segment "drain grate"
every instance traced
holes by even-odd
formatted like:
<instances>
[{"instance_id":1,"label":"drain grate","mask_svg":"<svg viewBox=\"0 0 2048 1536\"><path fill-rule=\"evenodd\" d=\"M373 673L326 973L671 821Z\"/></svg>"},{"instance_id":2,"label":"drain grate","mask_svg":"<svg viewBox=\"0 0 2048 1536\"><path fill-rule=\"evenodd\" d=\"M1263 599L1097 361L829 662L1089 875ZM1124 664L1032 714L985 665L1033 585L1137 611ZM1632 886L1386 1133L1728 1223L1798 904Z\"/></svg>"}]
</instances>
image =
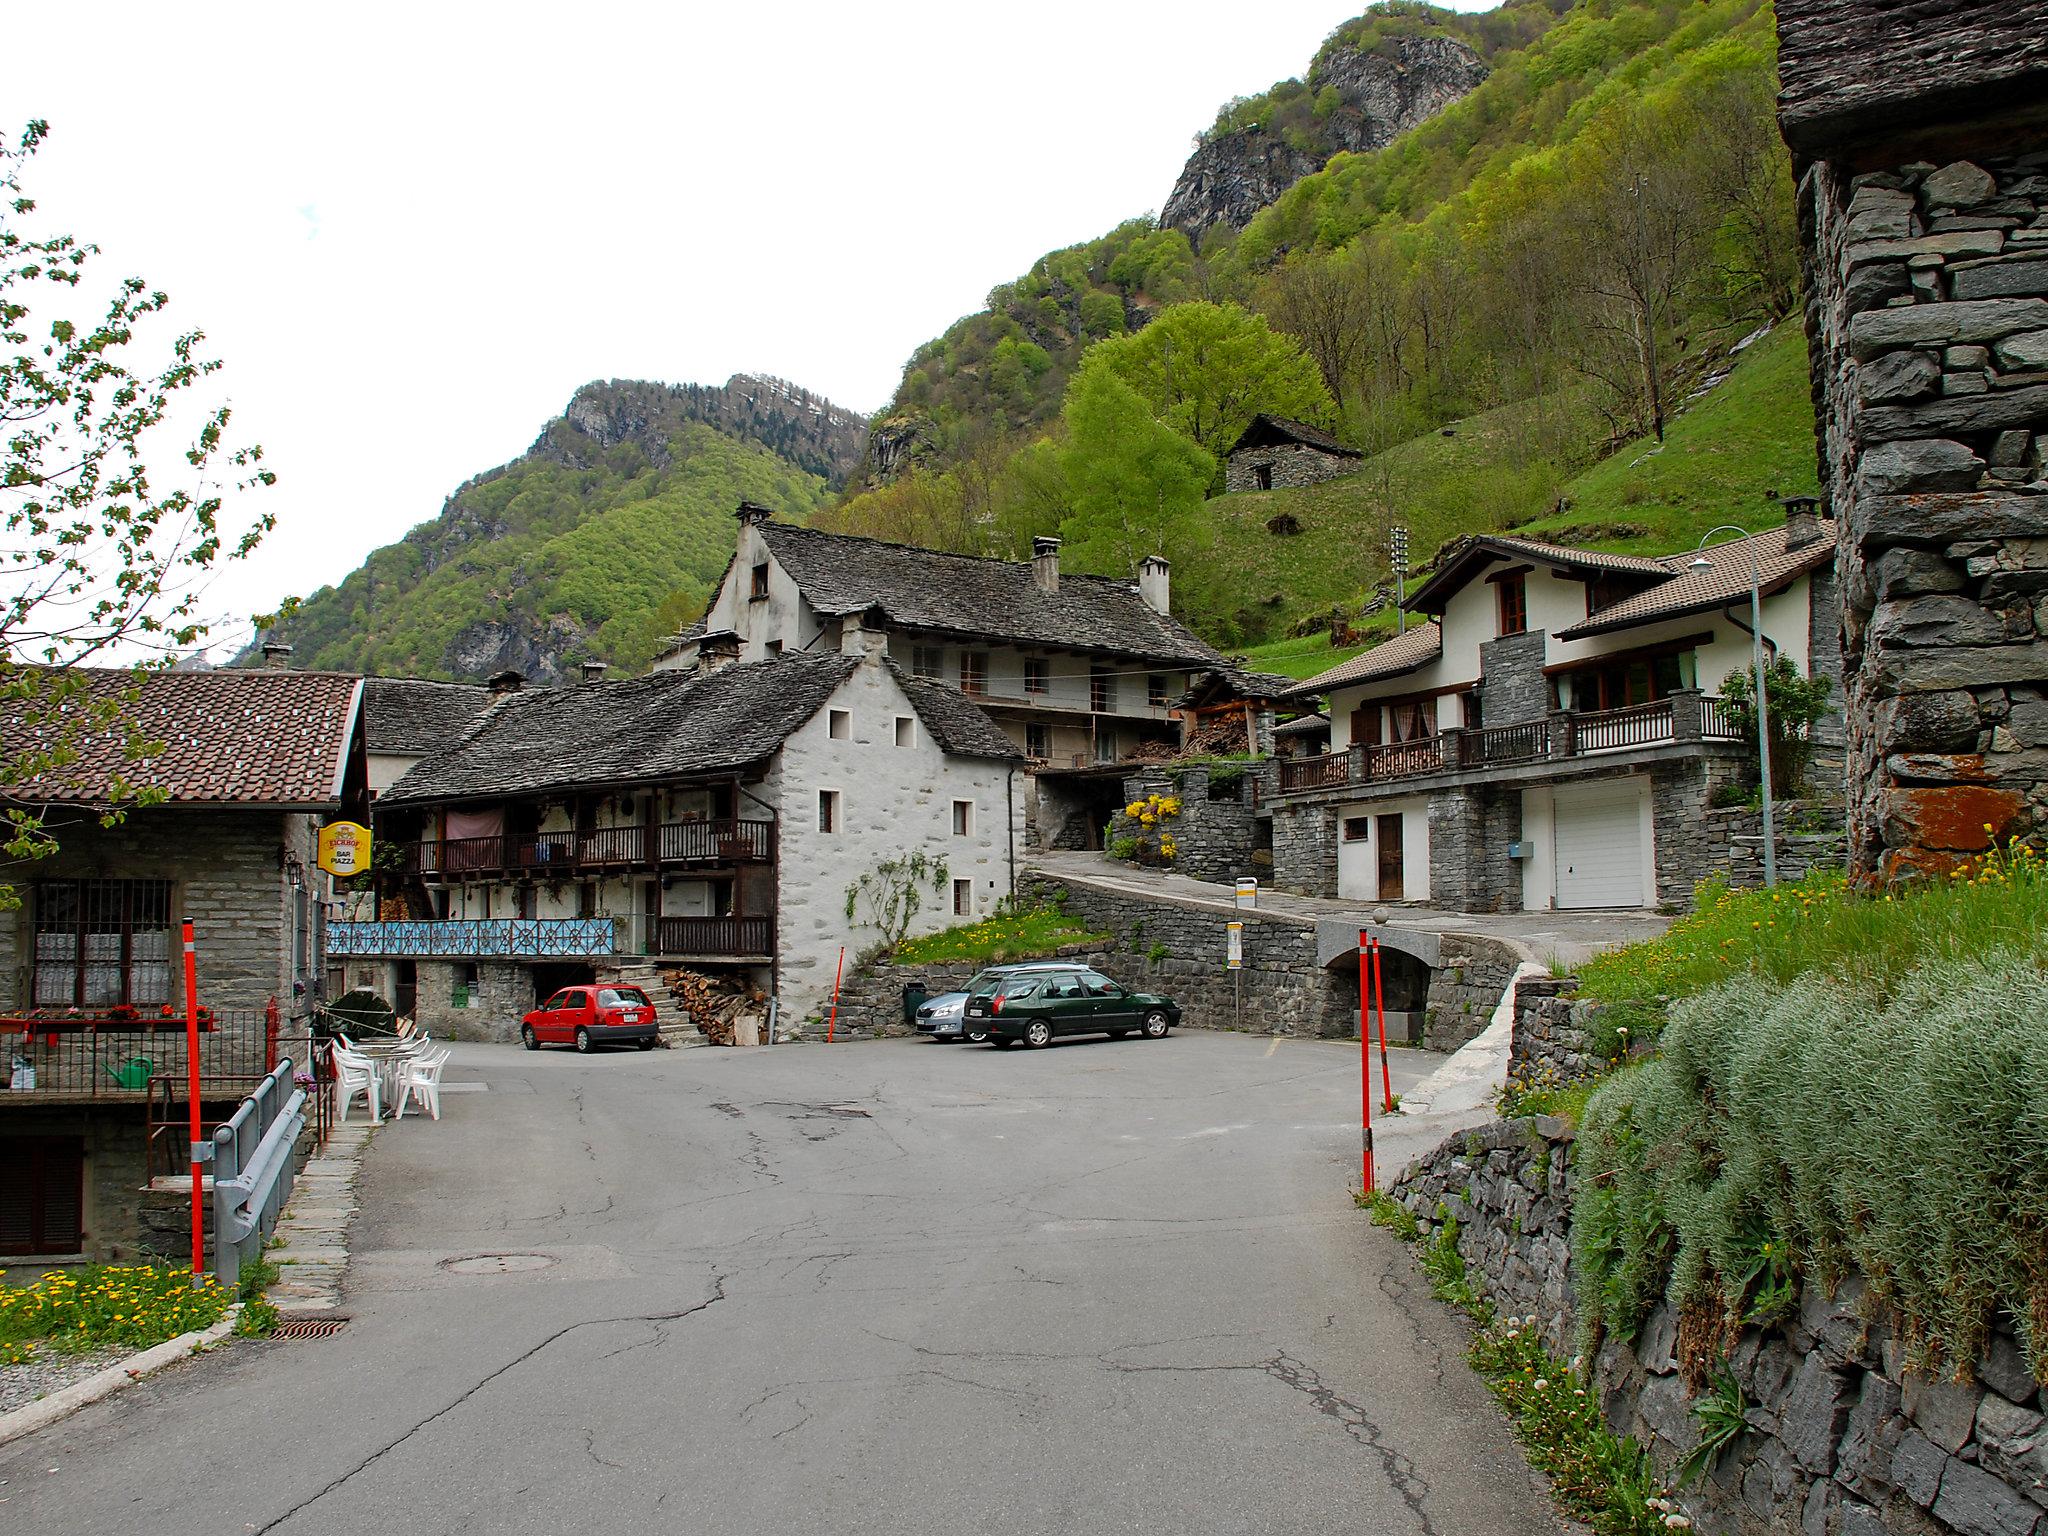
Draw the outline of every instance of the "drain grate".
<instances>
[{"instance_id":1,"label":"drain grate","mask_svg":"<svg viewBox=\"0 0 2048 1536\"><path fill-rule=\"evenodd\" d=\"M304 1340L330 1337L342 1330L349 1319L343 1317L326 1316L287 1318L280 1321L273 1331L271 1337L282 1340Z\"/></svg>"}]
</instances>

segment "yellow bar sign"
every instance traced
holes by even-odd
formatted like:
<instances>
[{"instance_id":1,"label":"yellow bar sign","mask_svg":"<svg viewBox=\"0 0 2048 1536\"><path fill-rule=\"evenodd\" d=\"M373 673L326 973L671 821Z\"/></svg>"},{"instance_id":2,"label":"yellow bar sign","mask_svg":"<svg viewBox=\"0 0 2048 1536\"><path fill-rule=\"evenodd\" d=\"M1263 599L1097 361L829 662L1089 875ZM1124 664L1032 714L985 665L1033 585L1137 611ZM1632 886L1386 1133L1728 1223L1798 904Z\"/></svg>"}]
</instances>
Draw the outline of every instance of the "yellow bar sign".
<instances>
[{"instance_id":1,"label":"yellow bar sign","mask_svg":"<svg viewBox=\"0 0 2048 1536\"><path fill-rule=\"evenodd\" d=\"M327 824L318 833L316 864L336 878L348 878L369 870L372 854L372 834L369 828L353 822L343 821Z\"/></svg>"}]
</instances>

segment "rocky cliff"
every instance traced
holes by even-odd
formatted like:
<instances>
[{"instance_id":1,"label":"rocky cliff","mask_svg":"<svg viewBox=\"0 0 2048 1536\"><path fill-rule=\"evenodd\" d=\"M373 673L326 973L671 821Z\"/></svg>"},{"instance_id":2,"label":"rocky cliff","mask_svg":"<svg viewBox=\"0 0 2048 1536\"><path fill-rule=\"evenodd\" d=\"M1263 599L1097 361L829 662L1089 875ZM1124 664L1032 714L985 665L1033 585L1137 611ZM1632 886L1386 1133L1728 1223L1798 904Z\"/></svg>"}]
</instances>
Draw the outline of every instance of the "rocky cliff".
<instances>
[{"instance_id":1,"label":"rocky cliff","mask_svg":"<svg viewBox=\"0 0 2048 1536\"><path fill-rule=\"evenodd\" d=\"M791 383L766 375L735 374L722 386L615 380L585 385L576 392L561 416L548 424L527 454L578 468L592 468L612 444L638 442L657 469L669 466L667 440L678 426L699 421L736 440L761 446L837 488L860 463L866 418Z\"/></svg>"},{"instance_id":2,"label":"rocky cliff","mask_svg":"<svg viewBox=\"0 0 2048 1536\"><path fill-rule=\"evenodd\" d=\"M1449 37L1421 35L1385 39L1367 52L1343 46L1326 49L1308 75L1307 94L1318 102L1311 120L1282 129L1258 123L1208 136L1187 161L1161 215L1162 225L1181 230L1198 249L1204 234L1218 224L1235 231L1302 178L1320 169L1335 153L1377 150L1474 89L1486 77L1487 67L1472 47Z\"/></svg>"}]
</instances>

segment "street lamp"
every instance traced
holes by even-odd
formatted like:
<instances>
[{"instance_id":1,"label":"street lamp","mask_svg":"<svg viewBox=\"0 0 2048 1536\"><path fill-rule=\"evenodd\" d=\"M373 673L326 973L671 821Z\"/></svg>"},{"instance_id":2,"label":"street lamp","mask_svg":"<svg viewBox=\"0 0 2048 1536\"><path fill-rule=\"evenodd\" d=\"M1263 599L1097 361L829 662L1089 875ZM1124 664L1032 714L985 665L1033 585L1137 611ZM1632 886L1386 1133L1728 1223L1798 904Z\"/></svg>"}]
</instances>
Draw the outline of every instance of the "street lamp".
<instances>
[{"instance_id":1,"label":"street lamp","mask_svg":"<svg viewBox=\"0 0 2048 1536\"><path fill-rule=\"evenodd\" d=\"M1759 548L1753 541L1750 546L1751 566L1751 630L1761 782L1762 833L1765 882L1768 888L1777 885L1775 849L1773 794L1765 672L1761 626L1761 565ZM1703 572L1712 569L1712 562L1704 554L1707 541L1720 533L1731 533L1743 538L1750 538L1748 531L1733 525L1719 525L1703 535L1695 558L1689 562L1689 570Z\"/></svg>"}]
</instances>

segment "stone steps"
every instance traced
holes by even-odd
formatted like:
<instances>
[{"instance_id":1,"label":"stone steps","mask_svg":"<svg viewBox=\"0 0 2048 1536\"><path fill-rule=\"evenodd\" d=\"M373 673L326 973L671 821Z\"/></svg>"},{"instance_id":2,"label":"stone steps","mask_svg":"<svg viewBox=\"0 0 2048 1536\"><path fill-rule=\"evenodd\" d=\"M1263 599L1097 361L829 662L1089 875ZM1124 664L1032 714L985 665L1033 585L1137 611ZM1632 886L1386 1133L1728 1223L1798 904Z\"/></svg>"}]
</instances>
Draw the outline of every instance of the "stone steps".
<instances>
[{"instance_id":1,"label":"stone steps","mask_svg":"<svg viewBox=\"0 0 2048 1536\"><path fill-rule=\"evenodd\" d=\"M615 979L621 984L639 987L655 1005L659 1035L664 1047L685 1048L708 1044L690 1015L677 1004L674 993L662 974L662 967L648 961L626 961L612 967Z\"/></svg>"}]
</instances>

